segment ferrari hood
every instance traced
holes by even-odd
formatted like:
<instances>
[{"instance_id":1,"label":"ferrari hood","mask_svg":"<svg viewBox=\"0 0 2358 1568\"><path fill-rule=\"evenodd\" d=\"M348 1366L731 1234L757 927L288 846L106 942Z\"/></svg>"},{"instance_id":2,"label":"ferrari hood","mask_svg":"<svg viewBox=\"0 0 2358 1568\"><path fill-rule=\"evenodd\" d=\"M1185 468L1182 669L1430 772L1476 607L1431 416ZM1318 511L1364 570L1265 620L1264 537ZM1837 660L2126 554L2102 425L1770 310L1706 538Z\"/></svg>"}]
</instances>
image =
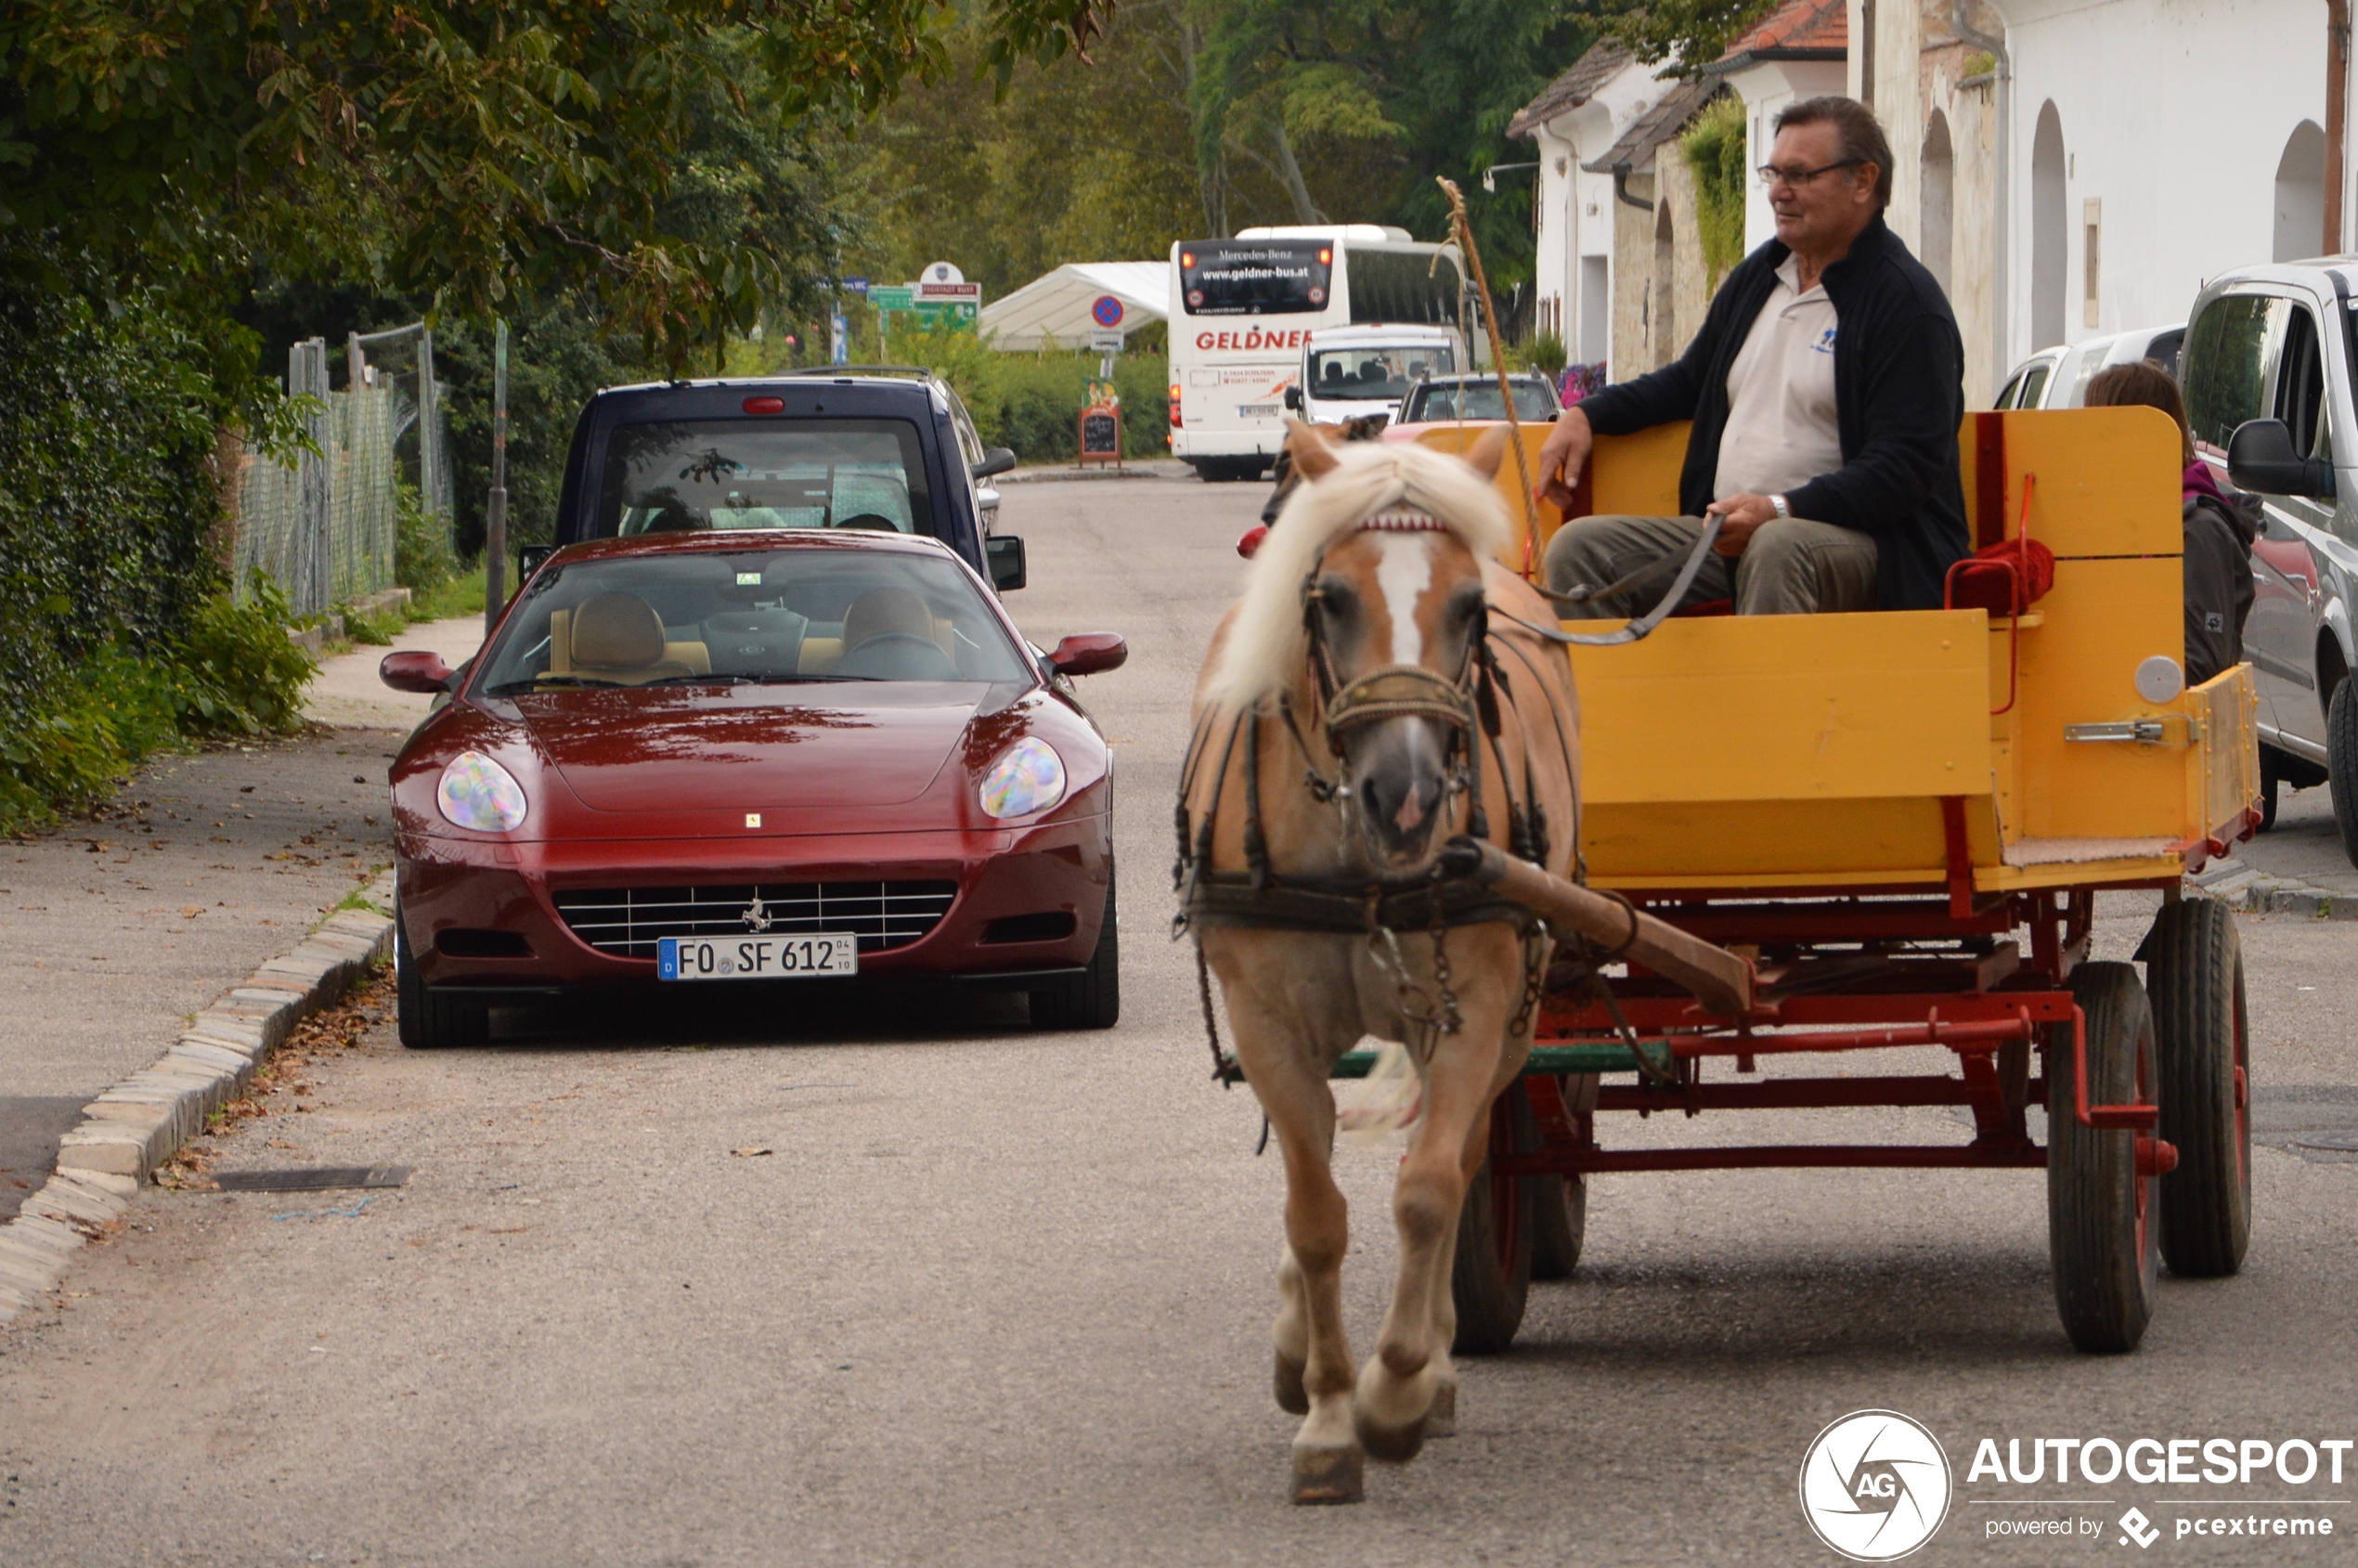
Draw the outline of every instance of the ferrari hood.
<instances>
[{"instance_id":1,"label":"ferrari hood","mask_svg":"<svg viewBox=\"0 0 2358 1568\"><path fill-rule=\"evenodd\" d=\"M840 683L569 693L525 698L517 705L540 748L581 802L595 811L663 813L704 810L791 812L797 807L893 806L924 795L959 745L987 685L958 683Z\"/></svg>"}]
</instances>

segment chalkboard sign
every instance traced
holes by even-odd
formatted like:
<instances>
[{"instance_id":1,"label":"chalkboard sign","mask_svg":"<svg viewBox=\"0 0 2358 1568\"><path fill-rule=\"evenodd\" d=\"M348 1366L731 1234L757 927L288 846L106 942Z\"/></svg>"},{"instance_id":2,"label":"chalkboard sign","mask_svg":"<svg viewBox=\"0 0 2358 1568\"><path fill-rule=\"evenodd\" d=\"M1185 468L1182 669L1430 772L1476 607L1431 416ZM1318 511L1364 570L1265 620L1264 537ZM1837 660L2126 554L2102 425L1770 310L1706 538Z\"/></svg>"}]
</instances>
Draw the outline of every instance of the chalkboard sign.
<instances>
[{"instance_id":1,"label":"chalkboard sign","mask_svg":"<svg viewBox=\"0 0 2358 1568\"><path fill-rule=\"evenodd\" d=\"M1119 465L1121 460L1121 434L1120 408L1099 405L1083 409L1080 415L1079 431L1079 458L1081 462L1111 462Z\"/></svg>"}]
</instances>

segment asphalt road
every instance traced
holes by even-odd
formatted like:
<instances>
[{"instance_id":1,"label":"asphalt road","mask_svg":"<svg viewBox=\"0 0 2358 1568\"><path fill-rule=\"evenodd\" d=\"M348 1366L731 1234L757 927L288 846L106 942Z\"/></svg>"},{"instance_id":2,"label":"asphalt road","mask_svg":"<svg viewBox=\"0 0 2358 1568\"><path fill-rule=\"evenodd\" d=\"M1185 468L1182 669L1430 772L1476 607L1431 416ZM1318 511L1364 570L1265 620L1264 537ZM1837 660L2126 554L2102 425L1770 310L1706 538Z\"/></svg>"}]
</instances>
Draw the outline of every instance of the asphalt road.
<instances>
[{"instance_id":1,"label":"asphalt road","mask_svg":"<svg viewBox=\"0 0 2358 1568\"><path fill-rule=\"evenodd\" d=\"M407 1163L409 1186L369 1195L146 1194L123 1236L77 1263L69 1308L0 1339L0 1563L984 1564L1834 1562L1804 1530L1795 1477L1811 1436L1846 1411L1886 1406L1924 1421L1947 1446L1960 1501L1917 1562L2138 1560L2111 1523L2133 1503L2164 1529L2150 1554L2215 1563L2351 1562L2358 1480L2149 1485L1968 1481L1980 1438L2358 1438L2358 1157L2302 1147L2295 1123L2358 1125L2358 930L2341 922L2246 920L2261 1125L2254 1243L2239 1278L2165 1282L2156 1324L2133 1356L2080 1357L2055 1324L2040 1174L1826 1172L1604 1177L1577 1278L1537 1288L1516 1350L1465 1365L1459 1432L1403 1470L1373 1469L1360 1507L1299 1511L1285 1502L1289 1419L1266 1393L1282 1181L1248 1095L1210 1086L1186 952L1166 942L1169 806L1190 679L1209 626L1240 577L1231 544L1261 501L1258 488L1141 480L1011 488L1004 525L1028 536L1035 584L1017 603L1035 640L1108 627L1128 635L1132 663L1085 688L1120 756L1125 1020L1107 1034L1035 1036L1012 999L965 1006L911 991L788 1012L691 997L637 1017L542 1018L482 1052L405 1055L385 1022L292 1072L266 1115L215 1141L218 1165ZM1372 1341L1391 1260L1386 1150L1341 1157L1357 1224L1345 1301L1361 1348ZM1762 1117L1735 1136L1962 1137L1946 1111ZM2176 1537L2177 1521L2331 1517L2334 1537ZM2127 957L2149 912L2125 894L2103 913L2100 956ZM2099 1520L2101 1536L1993 1538L1991 1520ZM1694 1130L1658 1119L1623 1135L1675 1141Z\"/></svg>"}]
</instances>

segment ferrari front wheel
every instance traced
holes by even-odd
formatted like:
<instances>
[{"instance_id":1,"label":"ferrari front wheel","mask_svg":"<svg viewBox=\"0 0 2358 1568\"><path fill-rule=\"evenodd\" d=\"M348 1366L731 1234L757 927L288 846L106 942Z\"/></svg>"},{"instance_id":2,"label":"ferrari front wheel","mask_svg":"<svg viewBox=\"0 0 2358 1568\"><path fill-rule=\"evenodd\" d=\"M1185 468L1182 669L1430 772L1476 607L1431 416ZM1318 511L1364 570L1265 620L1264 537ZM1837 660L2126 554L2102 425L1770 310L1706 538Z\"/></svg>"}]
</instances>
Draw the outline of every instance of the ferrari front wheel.
<instances>
[{"instance_id":1,"label":"ferrari front wheel","mask_svg":"<svg viewBox=\"0 0 2358 1568\"><path fill-rule=\"evenodd\" d=\"M407 936L405 918L396 905L395 919L397 1032L402 1045L409 1049L435 1049L482 1045L487 1033L487 1008L478 1000L447 994L424 984L414 961Z\"/></svg>"},{"instance_id":2,"label":"ferrari front wheel","mask_svg":"<svg viewBox=\"0 0 2358 1568\"><path fill-rule=\"evenodd\" d=\"M1104 914L1096 943L1087 966L1077 975L1064 977L1029 991L1031 1020L1035 1027L1051 1030L1098 1030L1111 1028L1119 1021L1121 1009L1116 884L1110 862Z\"/></svg>"}]
</instances>

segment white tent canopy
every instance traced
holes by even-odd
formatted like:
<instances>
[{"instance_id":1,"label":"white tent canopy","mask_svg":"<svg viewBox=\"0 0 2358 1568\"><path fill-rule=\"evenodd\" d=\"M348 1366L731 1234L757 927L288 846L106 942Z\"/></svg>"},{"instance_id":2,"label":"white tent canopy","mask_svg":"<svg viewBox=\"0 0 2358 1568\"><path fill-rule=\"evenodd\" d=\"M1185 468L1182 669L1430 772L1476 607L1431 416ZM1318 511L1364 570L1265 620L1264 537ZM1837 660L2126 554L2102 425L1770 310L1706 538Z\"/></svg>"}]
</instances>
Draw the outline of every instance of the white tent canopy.
<instances>
[{"instance_id":1,"label":"white tent canopy","mask_svg":"<svg viewBox=\"0 0 2358 1568\"><path fill-rule=\"evenodd\" d=\"M1003 351L1037 351L1051 338L1062 348L1087 348L1094 331L1105 330L1092 314L1097 300L1109 295L1122 306L1117 329L1131 333L1166 317L1170 288L1168 261L1068 264L983 307L978 327L985 340Z\"/></svg>"}]
</instances>

